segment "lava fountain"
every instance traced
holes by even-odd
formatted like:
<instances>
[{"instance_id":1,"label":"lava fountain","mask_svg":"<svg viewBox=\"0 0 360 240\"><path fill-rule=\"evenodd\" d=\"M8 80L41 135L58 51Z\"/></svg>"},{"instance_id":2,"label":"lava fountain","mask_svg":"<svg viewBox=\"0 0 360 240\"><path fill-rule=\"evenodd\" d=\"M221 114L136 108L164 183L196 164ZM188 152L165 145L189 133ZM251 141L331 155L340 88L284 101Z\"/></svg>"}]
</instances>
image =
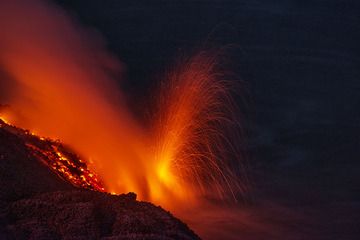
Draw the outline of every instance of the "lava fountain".
<instances>
[{"instance_id":1,"label":"lava fountain","mask_svg":"<svg viewBox=\"0 0 360 240\"><path fill-rule=\"evenodd\" d=\"M166 77L162 84L156 113L154 118L153 139L155 139L154 154L158 179L169 189L178 189L174 193L178 199L185 198L187 199L201 195L224 199L232 198L236 200L246 191L244 167L241 161L241 146L240 142L241 130L238 119L236 103L230 95L234 87L226 77L217 60L216 54L210 54L206 52L201 52L192 57L183 59ZM161 195L155 197L161 198Z\"/></svg>"},{"instance_id":2,"label":"lava fountain","mask_svg":"<svg viewBox=\"0 0 360 240\"><path fill-rule=\"evenodd\" d=\"M240 147L238 142L240 130L234 109L236 105L230 94L232 88L222 72L215 56L203 52L183 61L166 76L157 97L158 101L153 106L154 112L150 128L143 126L131 113L127 107L124 97L116 83L122 76L122 64L107 52L101 39L78 25L62 10L46 1L34 0L3 0L0 4L0 60L1 76L4 87L0 92L10 107L2 110L1 117L16 126L30 130L38 135L60 140L70 146L86 160L88 167L100 177L106 191L114 193L136 192L140 199L152 201L172 209L176 208L173 204L179 201L195 201L198 196L205 196L236 199L247 189L243 181L239 181L239 174L242 169Z\"/></svg>"}]
</instances>

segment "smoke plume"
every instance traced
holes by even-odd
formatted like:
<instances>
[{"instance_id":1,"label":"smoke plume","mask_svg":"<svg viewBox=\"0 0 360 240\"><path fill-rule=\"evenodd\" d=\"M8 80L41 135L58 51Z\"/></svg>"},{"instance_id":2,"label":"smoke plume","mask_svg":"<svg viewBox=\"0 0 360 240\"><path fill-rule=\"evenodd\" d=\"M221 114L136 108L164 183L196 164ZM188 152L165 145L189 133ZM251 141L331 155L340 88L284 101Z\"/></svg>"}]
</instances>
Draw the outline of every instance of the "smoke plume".
<instances>
[{"instance_id":1,"label":"smoke plume","mask_svg":"<svg viewBox=\"0 0 360 240\"><path fill-rule=\"evenodd\" d=\"M120 77L123 70L122 64L107 52L99 35L94 34L79 25L61 9L45 1L33 0L3 0L0 4L0 66L4 76L0 92L6 102L12 106L8 111L2 112L2 116L15 125L28 129L40 135L56 138L70 145L90 162L92 167L102 176L108 190L133 191L143 192L142 166L141 162L146 154L142 153L144 138L144 131L131 115L124 104L123 97L116 84Z\"/></svg>"}]
</instances>

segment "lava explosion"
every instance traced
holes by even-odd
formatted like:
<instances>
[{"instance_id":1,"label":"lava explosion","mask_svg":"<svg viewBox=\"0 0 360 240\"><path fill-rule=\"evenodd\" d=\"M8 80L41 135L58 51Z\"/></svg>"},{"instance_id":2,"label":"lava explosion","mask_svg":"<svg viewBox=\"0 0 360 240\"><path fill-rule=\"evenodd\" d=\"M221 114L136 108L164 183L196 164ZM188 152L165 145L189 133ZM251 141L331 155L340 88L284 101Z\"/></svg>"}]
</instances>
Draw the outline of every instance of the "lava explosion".
<instances>
[{"instance_id":1,"label":"lava explosion","mask_svg":"<svg viewBox=\"0 0 360 240\"><path fill-rule=\"evenodd\" d=\"M240 184L238 174L241 169L240 162L233 159L240 157L240 142L233 142L239 139L240 128L235 113L236 105L230 95L231 86L220 69L215 56L203 52L182 62L176 69L169 73L163 86L158 108L154 132L156 136L155 156L160 180L170 189L177 185L176 196L194 196L194 192L200 192L207 195L215 194L217 197L226 198L230 195L236 199L235 193L244 192L246 186Z\"/></svg>"},{"instance_id":2,"label":"lava explosion","mask_svg":"<svg viewBox=\"0 0 360 240\"><path fill-rule=\"evenodd\" d=\"M11 107L1 112L3 118L15 125L32 131L39 135L61 140L85 158L90 171L96 172L103 182L105 191L117 193L136 192L140 199L149 200L171 207L175 200L193 200L200 195L236 198L238 193L245 191L245 184L240 184L238 174L241 168L238 142L234 142L239 136L239 128L234 112L234 102L229 93L231 88L221 72L215 58L204 53L198 54L184 61L166 77L160 92L153 116L151 129L142 126L131 113L124 103L124 98L116 85L116 80L121 77L122 65L106 52L100 41L91 40L90 34L79 27L60 9L46 2L33 0L19 1L7 0L0 3L1 20L0 25L0 64L7 93L6 99ZM66 161L70 158L60 154L59 158Z\"/></svg>"}]
</instances>

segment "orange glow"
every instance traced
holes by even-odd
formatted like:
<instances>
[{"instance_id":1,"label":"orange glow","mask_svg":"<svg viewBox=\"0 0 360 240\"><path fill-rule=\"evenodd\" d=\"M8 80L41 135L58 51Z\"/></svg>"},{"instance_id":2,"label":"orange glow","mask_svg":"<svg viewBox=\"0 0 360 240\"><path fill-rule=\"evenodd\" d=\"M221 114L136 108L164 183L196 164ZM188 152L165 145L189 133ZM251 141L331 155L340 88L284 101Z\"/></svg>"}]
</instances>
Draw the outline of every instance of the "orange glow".
<instances>
[{"instance_id":1,"label":"orange glow","mask_svg":"<svg viewBox=\"0 0 360 240\"><path fill-rule=\"evenodd\" d=\"M84 173L76 180L65 166L75 167L67 155L55 146L56 164L50 167L62 173L76 185L78 181L91 185L96 185L93 189L102 190L93 172L97 174L103 184L106 191L112 193L136 192L140 200L149 200L170 208L178 201L194 202L199 195L207 195L223 198L231 197L236 198L236 193L244 191L245 187L238 182L236 168L240 168L238 147L236 141L239 127L233 112L234 104L229 94L230 87L218 70L215 58L202 53L186 61L166 77L166 83L160 91L154 114L153 127L148 129L141 125L131 113L124 102L124 98L116 85L115 75L120 76L122 65L106 52L99 42L89 41L89 34L84 32L68 18L62 10L41 1L9 1L1 2L0 11L7 20L6 25L0 21L1 36L0 45L0 66L17 82L16 89L11 89L10 108L0 113L13 124L26 129L37 135L58 139L72 148L88 163L89 169L79 168ZM39 151L36 146L27 145L35 151ZM237 162L231 166L230 160Z\"/></svg>"},{"instance_id":2,"label":"orange glow","mask_svg":"<svg viewBox=\"0 0 360 240\"><path fill-rule=\"evenodd\" d=\"M0 118L0 127L20 137L24 142L30 153L47 166L60 177L68 181L75 186L94 190L103 192L105 190L95 173L92 173L88 168L86 163L68 149L62 145L59 141L55 141L41 137L36 136L35 134L8 124L4 120L3 118Z\"/></svg>"},{"instance_id":3,"label":"orange glow","mask_svg":"<svg viewBox=\"0 0 360 240\"><path fill-rule=\"evenodd\" d=\"M0 117L0 120L7 124L11 124L3 117Z\"/></svg>"},{"instance_id":4,"label":"orange glow","mask_svg":"<svg viewBox=\"0 0 360 240\"><path fill-rule=\"evenodd\" d=\"M156 144L155 155L158 177L163 184L170 189L177 189L173 193L177 199L197 198L201 195L225 199L230 197L236 199L238 195L244 193L246 186L239 178L237 174L241 171L240 152L239 144L240 128L236 114L236 105L231 97L231 86L219 69L219 65L214 55L202 52L190 58L185 60L171 72L167 76L166 81L162 87L154 124L153 137Z\"/></svg>"}]
</instances>

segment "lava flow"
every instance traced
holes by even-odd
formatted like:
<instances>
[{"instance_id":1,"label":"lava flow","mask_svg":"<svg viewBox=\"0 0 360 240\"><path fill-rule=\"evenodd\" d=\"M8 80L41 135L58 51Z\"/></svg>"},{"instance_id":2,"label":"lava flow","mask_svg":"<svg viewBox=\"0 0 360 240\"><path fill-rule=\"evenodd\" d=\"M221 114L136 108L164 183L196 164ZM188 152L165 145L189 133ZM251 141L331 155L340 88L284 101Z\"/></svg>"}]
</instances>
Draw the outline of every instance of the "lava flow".
<instances>
[{"instance_id":1,"label":"lava flow","mask_svg":"<svg viewBox=\"0 0 360 240\"><path fill-rule=\"evenodd\" d=\"M18 128L7 123L5 119L0 118L0 127L12 133L21 139L27 147L30 153L56 173L61 178L73 184L74 186L103 192L105 189L95 173L88 169L87 164L69 149L63 145L58 141L54 141L50 139L37 136L29 131Z\"/></svg>"},{"instance_id":2,"label":"lava flow","mask_svg":"<svg viewBox=\"0 0 360 240\"><path fill-rule=\"evenodd\" d=\"M231 97L231 88L221 72L215 57L202 53L185 60L166 77L160 91L155 91L158 101L152 107L154 111L149 129L138 122L127 107L123 96L116 83L122 75L122 64L105 51L102 41L91 40L90 34L77 25L64 11L46 1L34 0L23 1L17 0L3 0L0 5L1 18L0 23L0 66L6 89L5 101L11 106L1 111L1 116L15 126L30 130L40 136L46 136L53 139L59 139L80 155L90 169L85 167L85 163L57 142L48 139L42 140L41 146L31 140L31 134L24 134L29 141L28 147L52 169L75 185L113 193L136 192L141 200L149 200L173 209L175 200L191 202L201 195L224 199L229 198L237 199L247 189L242 169L239 139L240 132L235 109L235 104Z\"/></svg>"}]
</instances>

